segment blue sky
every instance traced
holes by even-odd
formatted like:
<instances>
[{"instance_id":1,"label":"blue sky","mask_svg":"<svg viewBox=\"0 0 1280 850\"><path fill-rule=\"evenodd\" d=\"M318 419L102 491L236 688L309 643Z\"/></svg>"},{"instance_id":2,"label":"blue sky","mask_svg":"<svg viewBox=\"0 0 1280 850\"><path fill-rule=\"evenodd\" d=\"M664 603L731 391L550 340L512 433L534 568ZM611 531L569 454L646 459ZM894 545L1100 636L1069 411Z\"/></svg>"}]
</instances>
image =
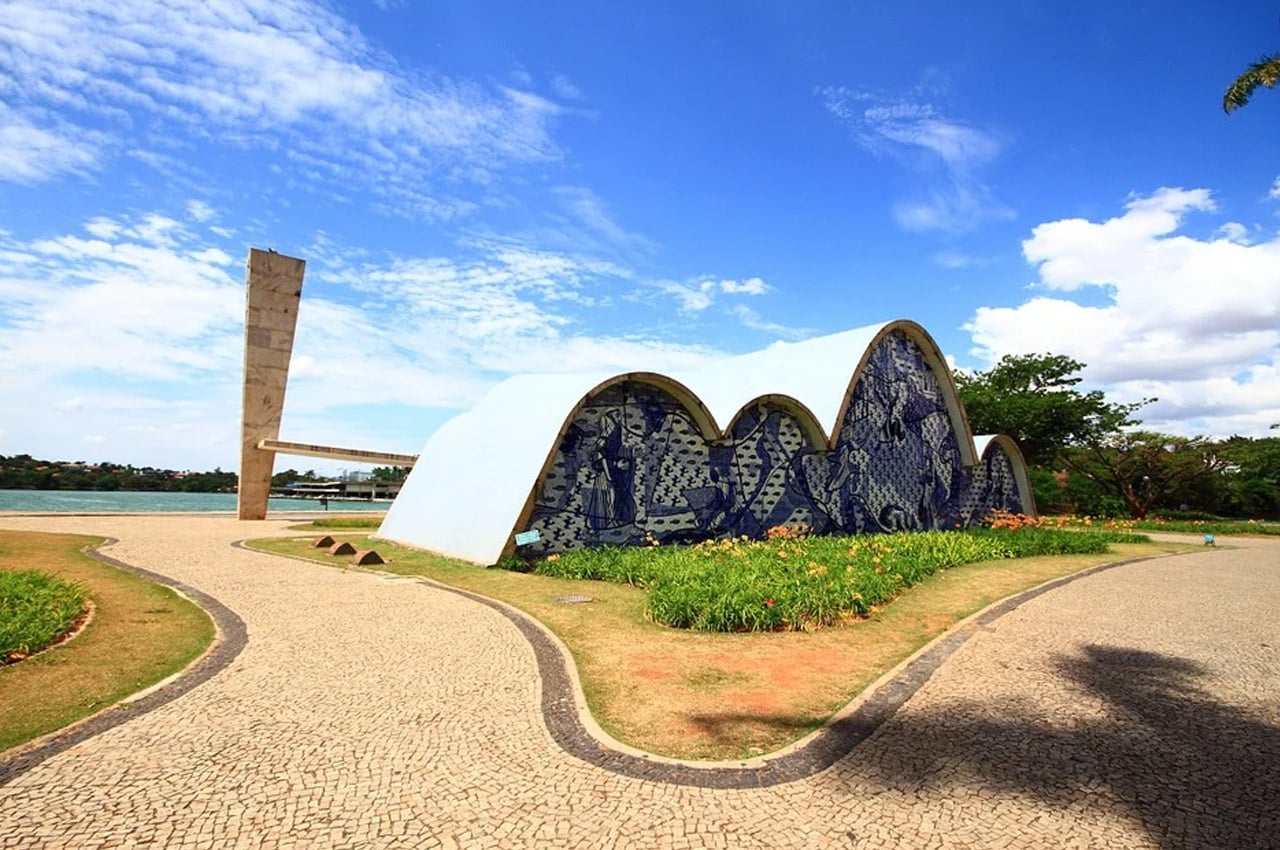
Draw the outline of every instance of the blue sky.
<instances>
[{"instance_id":1,"label":"blue sky","mask_svg":"<svg viewBox=\"0 0 1280 850\"><path fill-rule=\"evenodd\" d=\"M1169 432L1262 435L1280 413L1280 92L1265 91L1229 118L1220 109L1222 90L1249 61L1280 48L1280 22L1273 2L985 3L977 11L950 4L319 2L308 0L117 0L107 12L68 0L9 0L0 28L0 453L195 468L236 467L245 257L251 245L308 260L283 438L416 453L434 428L513 372L684 367L771 344L905 316L924 324L960 368L984 368L1004 353L1056 351L1088 363L1087 380L1121 400L1157 396L1146 423ZM337 469L305 459L280 458L277 465Z\"/></svg>"}]
</instances>

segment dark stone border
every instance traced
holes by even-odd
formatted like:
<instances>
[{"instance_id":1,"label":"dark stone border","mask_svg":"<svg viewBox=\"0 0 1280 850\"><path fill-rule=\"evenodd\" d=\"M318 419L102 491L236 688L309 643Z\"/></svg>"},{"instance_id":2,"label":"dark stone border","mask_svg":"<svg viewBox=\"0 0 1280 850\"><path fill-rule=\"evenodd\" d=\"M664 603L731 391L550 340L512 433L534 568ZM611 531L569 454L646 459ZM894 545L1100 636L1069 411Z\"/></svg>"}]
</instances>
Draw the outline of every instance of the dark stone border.
<instances>
[{"instance_id":1,"label":"dark stone border","mask_svg":"<svg viewBox=\"0 0 1280 850\"><path fill-rule=\"evenodd\" d=\"M103 564L123 570L179 592L205 611L216 624L219 633L212 648L168 682L135 701L119 703L59 731L52 732L39 743L0 763L0 787L47 759L99 734L159 708L205 682L230 665L247 644L247 626L236 613L208 594L160 574L131 565L101 553L98 548L118 543L118 539L108 538L102 543L84 548L84 553Z\"/></svg>"},{"instance_id":2,"label":"dark stone border","mask_svg":"<svg viewBox=\"0 0 1280 850\"><path fill-rule=\"evenodd\" d=\"M406 576L437 589L462 596L498 612L512 622L533 648L542 682L542 712L545 725L556 743L568 754L595 766L623 776L657 782L713 789L731 789L768 787L804 779L829 768L877 731L912 696L929 680L935 671L976 632L1025 603L1062 586L1106 570L1168 556L1161 554L1096 565L1001 600L934 640L889 681L878 688L850 714L833 719L794 749L776 756L762 758L763 765L738 767L697 765L642 757L611 748L588 731L580 719L567 659L541 625L516 609L473 592L452 587L422 576ZM328 567L321 561L249 548L239 541L233 546ZM342 563L330 565L348 570Z\"/></svg>"},{"instance_id":3,"label":"dark stone border","mask_svg":"<svg viewBox=\"0 0 1280 850\"><path fill-rule=\"evenodd\" d=\"M498 611L514 623L534 649L543 683L542 704L543 719L554 740L568 753L595 766L625 776L659 782L716 789L768 787L804 779L829 768L877 731L975 632L1028 601L1065 584L1113 568L1162 556L1153 556L1100 565L1049 582L997 603L955 630L939 637L894 677L848 715L830 721L796 749L764 760L764 765L739 767L707 767L648 759L611 749L589 733L579 718L566 659L541 628L529 618L476 593L436 585Z\"/></svg>"}]
</instances>

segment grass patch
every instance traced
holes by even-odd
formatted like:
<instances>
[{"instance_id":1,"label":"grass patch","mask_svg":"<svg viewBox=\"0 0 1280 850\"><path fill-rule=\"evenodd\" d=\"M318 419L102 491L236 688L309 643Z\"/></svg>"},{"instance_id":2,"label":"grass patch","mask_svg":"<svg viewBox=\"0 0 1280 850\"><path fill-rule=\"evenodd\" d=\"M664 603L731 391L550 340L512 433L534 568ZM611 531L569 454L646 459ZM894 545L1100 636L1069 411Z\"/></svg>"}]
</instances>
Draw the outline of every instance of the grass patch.
<instances>
[{"instance_id":1,"label":"grass patch","mask_svg":"<svg viewBox=\"0 0 1280 850\"><path fill-rule=\"evenodd\" d=\"M1212 534L1216 536L1249 535L1280 535L1280 524L1263 522L1256 520L1203 520L1169 519L1154 517L1143 520L1125 519L1112 519L1068 516L1046 520L1061 528L1095 531L1147 531L1198 534Z\"/></svg>"},{"instance_id":2,"label":"grass patch","mask_svg":"<svg viewBox=\"0 0 1280 850\"><path fill-rule=\"evenodd\" d=\"M528 564L512 559L505 566L551 577L595 580L627 584L649 591L645 615L659 624L686 629L721 632L799 630L826 627L868 614L939 570L968 563L1045 555L1105 553L1112 542L1140 542L1146 538L1112 532L1086 535L1037 527L845 537L807 537L783 528L773 529L768 540L728 539L695 545L641 548L608 547L564 553Z\"/></svg>"},{"instance_id":3,"label":"grass patch","mask_svg":"<svg viewBox=\"0 0 1280 850\"><path fill-rule=\"evenodd\" d=\"M371 529L377 529L383 521L383 516L381 514L374 516L340 516L323 518L289 527L293 530Z\"/></svg>"},{"instance_id":4,"label":"grass patch","mask_svg":"<svg viewBox=\"0 0 1280 850\"><path fill-rule=\"evenodd\" d=\"M0 664L19 661L43 649L71 630L87 608L85 597L80 587L41 572L31 571L0 571Z\"/></svg>"},{"instance_id":5,"label":"grass patch","mask_svg":"<svg viewBox=\"0 0 1280 850\"><path fill-rule=\"evenodd\" d=\"M718 633L666 628L645 618L647 592L631 584L560 578L479 567L381 541L347 536L357 548L377 548L389 561L380 571L422 576L506 602L540 621L566 644L575 662L591 712L598 723L618 740L650 752L681 758L734 759L771 752L809 733L890 669L958 621L1000 599L1058 577L1114 560L1197 549L1187 544L1118 543L1106 554L1048 555L962 565L932 574L868 617L813 631ZM346 561L309 548L307 538L255 540L252 548L296 556L347 570ZM556 598L575 594L591 596L593 603L561 604Z\"/></svg>"},{"instance_id":6,"label":"grass patch","mask_svg":"<svg viewBox=\"0 0 1280 850\"><path fill-rule=\"evenodd\" d=\"M216 630L204 611L165 587L91 559L80 550L87 545L99 543L101 538L0 530L0 575L38 571L80 588L96 605L95 615L77 639L17 663L0 668L0 752L60 728L112 704L180 670L209 646Z\"/></svg>"}]
</instances>

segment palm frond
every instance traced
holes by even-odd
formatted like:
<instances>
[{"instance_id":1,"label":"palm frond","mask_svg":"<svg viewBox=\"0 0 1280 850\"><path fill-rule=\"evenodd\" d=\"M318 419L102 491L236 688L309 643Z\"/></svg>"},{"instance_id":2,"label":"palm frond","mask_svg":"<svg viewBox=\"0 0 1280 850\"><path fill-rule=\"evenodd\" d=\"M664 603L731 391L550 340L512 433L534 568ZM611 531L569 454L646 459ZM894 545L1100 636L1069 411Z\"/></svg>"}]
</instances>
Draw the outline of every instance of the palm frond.
<instances>
[{"instance_id":1,"label":"palm frond","mask_svg":"<svg viewBox=\"0 0 1280 850\"><path fill-rule=\"evenodd\" d=\"M1248 67L1231 85L1224 94L1223 105L1224 111L1228 114L1245 105L1259 86L1275 88L1280 79L1280 55L1265 56Z\"/></svg>"}]
</instances>

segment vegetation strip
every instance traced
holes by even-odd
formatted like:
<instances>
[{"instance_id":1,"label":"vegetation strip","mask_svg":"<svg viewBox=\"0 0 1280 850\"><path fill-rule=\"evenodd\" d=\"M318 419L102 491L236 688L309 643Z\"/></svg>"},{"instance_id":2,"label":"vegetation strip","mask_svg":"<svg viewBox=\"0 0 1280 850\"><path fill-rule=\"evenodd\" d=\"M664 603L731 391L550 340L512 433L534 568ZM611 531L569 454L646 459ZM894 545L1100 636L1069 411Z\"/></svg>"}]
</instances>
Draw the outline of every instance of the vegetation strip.
<instances>
[{"instance_id":1,"label":"vegetation strip","mask_svg":"<svg viewBox=\"0 0 1280 850\"><path fill-rule=\"evenodd\" d=\"M546 728L562 750L578 759L618 775L662 783L717 789L768 787L804 779L825 770L866 740L930 679L933 673L979 629L1023 604L1061 586L1106 570L1167 556L1162 554L1098 565L1064 576L998 601L933 640L900 667L896 674L837 714L820 729L778 755L757 759L760 765L745 763L737 767L634 755L614 748L613 742L590 733L578 705L581 694L570 671L571 660L545 626L505 603L419 575L410 579L426 586L466 598L500 613L518 629L533 649L542 685L541 710ZM257 549L241 539L232 546L313 564L324 562L300 556Z\"/></svg>"},{"instance_id":2,"label":"vegetation strip","mask_svg":"<svg viewBox=\"0 0 1280 850\"><path fill-rule=\"evenodd\" d=\"M646 617L665 626L711 632L800 631L831 626L865 616L940 570L971 563L1042 555L1105 554L1110 543L1148 542L1146 538L1113 532L1084 535L1041 527L1039 518L1001 514L999 527L951 531L931 531L861 536L809 536L805 526L771 528L765 541L743 538L708 541L691 546L607 547L566 552L528 563L512 558L500 566L556 578L613 582L643 589L647 592Z\"/></svg>"},{"instance_id":3,"label":"vegetation strip","mask_svg":"<svg viewBox=\"0 0 1280 850\"><path fill-rule=\"evenodd\" d=\"M36 570L7 571L0 571L0 664L15 663L59 642L82 622L87 612L87 600L83 589L75 584Z\"/></svg>"},{"instance_id":4,"label":"vegetation strip","mask_svg":"<svg viewBox=\"0 0 1280 850\"><path fill-rule=\"evenodd\" d=\"M159 708L207 681L231 664L247 644L247 627L240 617L212 596L166 576L129 564L101 553L98 549L118 543L117 539L107 538L103 543L83 549L84 553L99 562L131 573L180 593L204 610L212 619L217 629L217 635L211 647L183 670L140 698L111 706L72 725L46 735L33 745L19 746L14 756L0 755L0 787L47 759L99 734Z\"/></svg>"},{"instance_id":5,"label":"vegetation strip","mask_svg":"<svg viewBox=\"0 0 1280 850\"><path fill-rule=\"evenodd\" d=\"M1222 519L1197 520L1153 518L1143 520L1109 519L1085 517L1062 517L1053 519L1054 527L1090 531L1151 531L1172 533L1207 534L1218 536L1280 536L1280 524L1247 520L1243 521Z\"/></svg>"}]
</instances>

